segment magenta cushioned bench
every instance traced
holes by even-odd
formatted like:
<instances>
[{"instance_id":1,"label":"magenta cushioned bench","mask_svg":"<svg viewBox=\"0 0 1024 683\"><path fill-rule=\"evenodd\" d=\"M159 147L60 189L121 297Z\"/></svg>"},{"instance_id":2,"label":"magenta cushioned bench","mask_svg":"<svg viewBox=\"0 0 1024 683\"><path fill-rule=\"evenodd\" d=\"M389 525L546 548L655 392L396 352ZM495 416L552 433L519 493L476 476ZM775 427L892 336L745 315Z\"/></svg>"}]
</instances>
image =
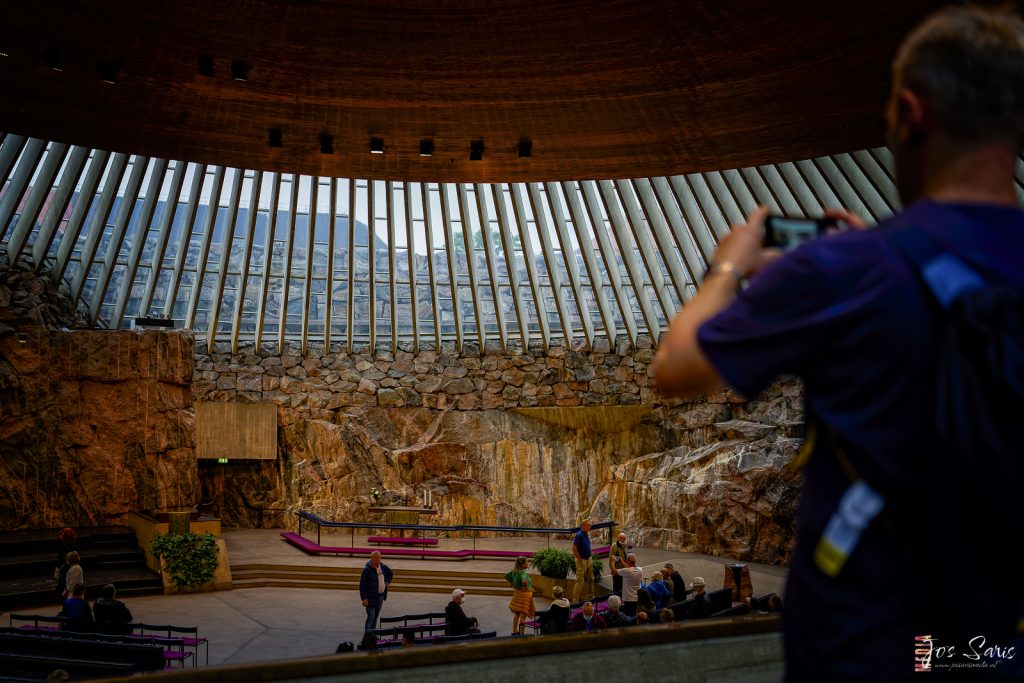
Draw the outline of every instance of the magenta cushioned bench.
<instances>
[{"instance_id":1,"label":"magenta cushioned bench","mask_svg":"<svg viewBox=\"0 0 1024 683\"><path fill-rule=\"evenodd\" d=\"M438 539L434 538L396 537L371 536L367 538L367 542L373 544L404 545L409 545L434 546L438 545Z\"/></svg>"},{"instance_id":2,"label":"magenta cushioned bench","mask_svg":"<svg viewBox=\"0 0 1024 683\"><path fill-rule=\"evenodd\" d=\"M488 550L482 549L441 550L404 548L386 548L334 547L320 545L294 532L280 532L281 537L289 543L310 554L355 555L369 555L374 552L379 552L382 556L401 557L425 557L455 559L492 558L516 558L520 556L531 557L534 553L529 551ZM605 554L610 548L606 547L594 549L594 554Z\"/></svg>"}]
</instances>

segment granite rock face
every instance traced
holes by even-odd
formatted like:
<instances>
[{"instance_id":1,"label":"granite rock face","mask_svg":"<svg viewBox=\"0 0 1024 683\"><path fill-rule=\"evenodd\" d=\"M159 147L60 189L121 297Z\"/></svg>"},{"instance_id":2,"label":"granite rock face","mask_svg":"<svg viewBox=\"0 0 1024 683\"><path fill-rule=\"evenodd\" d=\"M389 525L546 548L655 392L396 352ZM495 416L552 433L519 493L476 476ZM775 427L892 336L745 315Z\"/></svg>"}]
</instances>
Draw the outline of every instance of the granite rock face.
<instances>
[{"instance_id":1,"label":"granite rock face","mask_svg":"<svg viewBox=\"0 0 1024 683\"><path fill-rule=\"evenodd\" d=\"M607 408L599 428L585 414L590 408L544 409L529 415L507 410L442 411L420 408L340 408L330 420L299 419L279 430L279 461L202 467L203 499L216 501L225 524L242 526L295 527L294 510L305 509L336 520L373 521L380 517L368 511L371 487L386 491L384 503L414 503L429 489L439 512L430 522L538 526L573 526L581 514L619 520L633 542L650 546L726 555L740 559L778 563L786 560L792 539L798 477L785 468L799 441L792 436L801 416L799 396L785 397L782 384L773 386L765 399L771 410L732 400L720 393L718 402L649 409L640 419L617 421L613 415L630 408ZM740 421L749 435L737 429Z\"/></svg>"},{"instance_id":2,"label":"granite rock face","mask_svg":"<svg viewBox=\"0 0 1024 683\"><path fill-rule=\"evenodd\" d=\"M128 511L160 509L195 504L199 490L194 453L191 382L194 373L193 336L191 332L54 330L20 324L18 333L0 334L0 528L50 527L120 523Z\"/></svg>"},{"instance_id":3,"label":"granite rock face","mask_svg":"<svg viewBox=\"0 0 1024 683\"><path fill-rule=\"evenodd\" d=\"M59 287L21 264L6 269L0 254L0 529L120 522L126 512L205 504L221 515L225 526L295 528L295 510L306 509L335 520L372 521L380 518L368 510L370 488L386 491L384 503L416 502L429 489L439 510L432 522L572 527L582 515L616 519L636 544L784 564L792 542L799 474L788 465L798 447L802 389L794 380L781 380L753 402L726 390L690 403L663 399L654 390L650 366L654 352L651 338L596 340L591 349L578 340L566 346L518 348L467 344L460 354L450 342L414 353L407 347L355 350L265 346L196 345L191 332L66 331L86 324ZM278 459L270 461L195 462L193 401L271 402L278 409Z\"/></svg>"}]
</instances>

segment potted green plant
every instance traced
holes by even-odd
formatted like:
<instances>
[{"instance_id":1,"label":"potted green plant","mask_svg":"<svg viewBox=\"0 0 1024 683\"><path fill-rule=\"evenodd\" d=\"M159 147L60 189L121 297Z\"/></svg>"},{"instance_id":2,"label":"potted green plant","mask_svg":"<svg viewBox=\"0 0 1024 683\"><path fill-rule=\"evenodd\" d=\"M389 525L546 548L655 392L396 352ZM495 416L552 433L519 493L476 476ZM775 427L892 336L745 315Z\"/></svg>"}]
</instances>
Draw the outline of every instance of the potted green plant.
<instances>
[{"instance_id":1,"label":"potted green plant","mask_svg":"<svg viewBox=\"0 0 1024 683\"><path fill-rule=\"evenodd\" d=\"M154 539L151 550L155 557L162 559L162 566L176 590L196 589L213 581L218 564L219 551L216 537L208 533L199 535L190 532L182 534L163 534Z\"/></svg>"},{"instance_id":2,"label":"potted green plant","mask_svg":"<svg viewBox=\"0 0 1024 683\"><path fill-rule=\"evenodd\" d=\"M575 570L575 557L569 552L548 546L534 554L530 562L530 566L535 569L543 576L556 579L566 579L569 573Z\"/></svg>"}]
</instances>

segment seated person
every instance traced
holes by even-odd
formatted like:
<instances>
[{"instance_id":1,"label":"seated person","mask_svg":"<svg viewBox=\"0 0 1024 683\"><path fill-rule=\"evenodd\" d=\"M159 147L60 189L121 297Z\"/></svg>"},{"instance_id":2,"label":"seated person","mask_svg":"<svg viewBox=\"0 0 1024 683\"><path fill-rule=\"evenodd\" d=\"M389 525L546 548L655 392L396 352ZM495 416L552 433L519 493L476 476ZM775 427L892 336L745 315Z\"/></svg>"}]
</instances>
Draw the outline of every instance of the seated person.
<instances>
[{"instance_id":1,"label":"seated person","mask_svg":"<svg viewBox=\"0 0 1024 683\"><path fill-rule=\"evenodd\" d=\"M546 613L541 619L541 631L543 634L558 633L564 633L568 631L569 627L570 604L568 600L563 597L564 592L561 587L555 586L552 592L553 601Z\"/></svg>"},{"instance_id":2,"label":"seated person","mask_svg":"<svg viewBox=\"0 0 1024 683\"><path fill-rule=\"evenodd\" d=\"M646 588L641 588L637 590L637 613L638 617L641 612L648 614L644 621L651 621L650 614L655 611L655 606L650 594Z\"/></svg>"},{"instance_id":3,"label":"seated person","mask_svg":"<svg viewBox=\"0 0 1024 683\"><path fill-rule=\"evenodd\" d=\"M452 599L445 608L445 636L452 636L466 635L470 633L478 633L477 620L475 617L468 617L463 610L462 604L465 599L465 592L459 588L452 591Z\"/></svg>"},{"instance_id":4,"label":"seated person","mask_svg":"<svg viewBox=\"0 0 1024 683\"><path fill-rule=\"evenodd\" d=\"M608 597L608 609L599 614L604 620L609 628L612 628L632 625L636 623L634 619L620 611L621 605L621 599L616 595L612 595Z\"/></svg>"},{"instance_id":5,"label":"seated person","mask_svg":"<svg viewBox=\"0 0 1024 683\"><path fill-rule=\"evenodd\" d=\"M600 615L595 613L593 602L588 601L583 604L582 611L574 616L571 621L570 630L575 631L588 632L603 629L607 627L606 623Z\"/></svg>"},{"instance_id":6,"label":"seated person","mask_svg":"<svg viewBox=\"0 0 1024 683\"><path fill-rule=\"evenodd\" d=\"M667 608L663 608L659 613L660 623L672 623L674 620L674 614L672 609Z\"/></svg>"},{"instance_id":7,"label":"seated person","mask_svg":"<svg viewBox=\"0 0 1024 683\"><path fill-rule=\"evenodd\" d=\"M706 583L703 577L694 577L691 586L693 592L693 596L689 602L686 618L691 619L706 618L711 616L714 610L709 597L705 591Z\"/></svg>"},{"instance_id":8,"label":"seated person","mask_svg":"<svg viewBox=\"0 0 1024 683\"><path fill-rule=\"evenodd\" d=\"M66 631L87 632L92 630L94 619L92 611L84 598L85 587L83 583L75 583L71 590L71 596L64 600L63 606L58 615L67 618L62 627Z\"/></svg>"},{"instance_id":9,"label":"seated person","mask_svg":"<svg viewBox=\"0 0 1024 683\"><path fill-rule=\"evenodd\" d=\"M767 603L765 611L770 612L782 612L782 600L777 594L773 593L768 596Z\"/></svg>"},{"instance_id":10,"label":"seated person","mask_svg":"<svg viewBox=\"0 0 1024 683\"><path fill-rule=\"evenodd\" d=\"M672 602L672 595L663 580L661 572L657 571L651 577L646 587L649 594L654 603L654 609L659 610Z\"/></svg>"},{"instance_id":11,"label":"seated person","mask_svg":"<svg viewBox=\"0 0 1024 683\"><path fill-rule=\"evenodd\" d=\"M106 584L102 590L102 596L94 602L93 611L97 632L106 634L123 635L130 632L128 625L132 620L132 613L122 601L116 599L116 587L112 584Z\"/></svg>"}]
</instances>

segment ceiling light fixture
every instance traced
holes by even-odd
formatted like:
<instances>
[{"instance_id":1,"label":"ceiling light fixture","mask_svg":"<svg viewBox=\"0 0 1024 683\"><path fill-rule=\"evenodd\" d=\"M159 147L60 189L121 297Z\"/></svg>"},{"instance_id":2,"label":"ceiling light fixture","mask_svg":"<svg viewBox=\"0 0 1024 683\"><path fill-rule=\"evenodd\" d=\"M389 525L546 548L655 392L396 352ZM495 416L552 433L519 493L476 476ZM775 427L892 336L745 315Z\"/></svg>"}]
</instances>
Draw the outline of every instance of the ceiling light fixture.
<instances>
[{"instance_id":1,"label":"ceiling light fixture","mask_svg":"<svg viewBox=\"0 0 1024 683\"><path fill-rule=\"evenodd\" d=\"M234 59L231 64L231 76L233 80L244 82L248 80L248 75L250 67L245 61Z\"/></svg>"},{"instance_id":2,"label":"ceiling light fixture","mask_svg":"<svg viewBox=\"0 0 1024 683\"><path fill-rule=\"evenodd\" d=\"M46 66L52 70L60 72L63 71L64 66L63 59L59 51L55 48L50 47L44 52L44 62Z\"/></svg>"},{"instance_id":3,"label":"ceiling light fixture","mask_svg":"<svg viewBox=\"0 0 1024 683\"><path fill-rule=\"evenodd\" d=\"M532 141L527 138L521 138L518 146L517 147L518 157L523 158L528 158L532 156Z\"/></svg>"},{"instance_id":4,"label":"ceiling light fixture","mask_svg":"<svg viewBox=\"0 0 1024 683\"><path fill-rule=\"evenodd\" d=\"M419 150L419 155L422 157L432 157L434 149L434 144L432 140L421 140Z\"/></svg>"},{"instance_id":5,"label":"ceiling light fixture","mask_svg":"<svg viewBox=\"0 0 1024 683\"><path fill-rule=\"evenodd\" d=\"M118 69L116 64L112 62L100 62L98 65L99 77L102 82L110 84L117 84L117 73Z\"/></svg>"},{"instance_id":6,"label":"ceiling light fixture","mask_svg":"<svg viewBox=\"0 0 1024 683\"><path fill-rule=\"evenodd\" d=\"M370 137L370 152L374 154L384 154L384 142L383 138L379 137Z\"/></svg>"},{"instance_id":7,"label":"ceiling light fixture","mask_svg":"<svg viewBox=\"0 0 1024 683\"><path fill-rule=\"evenodd\" d=\"M278 148L283 147L283 131L279 128L271 128L269 131L269 146Z\"/></svg>"},{"instance_id":8,"label":"ceiling light fixture","mask_svg":"<svg viewBox=\"0 0 1024 683\"><path fill-rule=\"evenodd\" d=\"M472 161L479 161L483 159L484 145L483 141L472 141L470 147L470 152L469 159Z\"/></svg>"},{"instance_id":9,"label":"ceiling light fixture","mask_svg":"<svg viewBox=\"0 0 1024 683\"><path fill-rule=\"evenodd\" d=\"M320 149L321 154L334 154L333 141L333 136L323 132L319 137Z\"/></svg>"},{"instance_id":10,"label":"ceiling light fixture","mask_svg":"<svg viewBox=\"0 0 1024 683\"><path fill-rule=\"evenodd\" d=\"M206 77L214 77L214 59L213 55L206 54L198 55L197 64L199 74Z\"/></svg>"}]
</instances>

